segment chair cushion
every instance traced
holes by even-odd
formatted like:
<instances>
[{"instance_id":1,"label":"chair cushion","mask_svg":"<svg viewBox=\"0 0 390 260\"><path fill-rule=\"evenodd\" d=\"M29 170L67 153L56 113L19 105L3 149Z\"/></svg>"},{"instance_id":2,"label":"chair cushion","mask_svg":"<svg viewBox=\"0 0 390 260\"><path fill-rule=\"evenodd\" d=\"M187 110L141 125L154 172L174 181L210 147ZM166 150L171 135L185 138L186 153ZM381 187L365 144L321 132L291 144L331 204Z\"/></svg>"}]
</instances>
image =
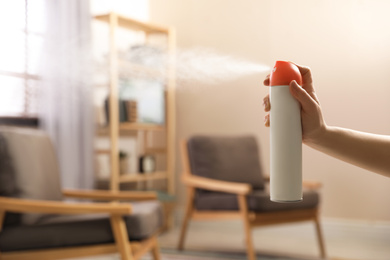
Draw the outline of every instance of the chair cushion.
<instances>
[{"instance_id":1,"label":"chair cushion","mask_svg":"<svg viewBox=\"0 0 390 260\"><path fill-rule=\"evenodd\" d=\"M9 155L12 160L13 167L15 172L14 186L17 191L17 197L30 199L51 200L61 201L63 199L60 182L60 175L55 152L48 136L42 131L37 129L1 126L0 133L6 141L8 146ZM41 214L22 214L22 224L35 224L43 215Z\"/></svg>"},{"instance_id":2,"label":"chair cushion","mask_svg":"<svg viewBox=\"0 0 390 260\"><path fill-rule=\"evenodd\" d=\"M248 207L250 211L259 212L268 212L301 209L312 208L316 207L319 203L319 194L315 191L303 191L303 201L295 203L279 203L270 201L270 196L268 191L262 190L255 190L247 197ZM237 195L224 193L210 192L204 192L196 194L195 201L195 205L196 209L201 210L224 210L228 211L233 210L239 210Z\"/></svg>"},{"instance_id":3,"label":"chair cushion","mask_svg":"<svg viewBox=\"0 0 390 260\"><path fill-rule=\"evenodd\" d=\"M5 252L20 250L43 249L72 246L92 245L108 243L113 243L114 239L110 224L109 216L105 214L89 214L87 215L66 215L44 218L40 220L39 224L31 225L10 226L3 229L0 233L0 251ZM155 233L162 225L163 221L163 212L161 204L157 201L150 201L146 202L139 202L131 203L133 211L132 215L124 216L130 240L141 240L149 237Z\"/></svg>"},{"instance_id":4,"label":"chair cushion","mask_svg":"<svg viewBox=\"0 0 390 260\"><path fill-rule=\"evenodd\" d=\"M5 138L0 133L0 196L11 197L18 197L18 191L16 185L16 180L15 171L13 165L12 160L9 153L8 145ZM20 223L21 219L21 214L17 213L13 213L7 212L4 221L3 225L5 226L10 225L14 225Z\"/></svg>"},{"instance_id":5,"label":"chair cushion","mask_svg":"<svg viewBox=\"0 0 390 260\"><path fill-rule=\"evenodd\" d=\"M200 176L214 179L234 182L249 183L255 188L262 189L264 185L262 170L260 166L259 152L256 140L253 136L224 137L202 136L196 136L189 139L188 144L188 150L192 174Z\"/></svg>"},{"instance_id":6,"label":"chair cushion","mask_svg":"<svg viewBox=\"0 0 390 260\"><path fill-rule=\"evenodd\" d=\"M5 136L0 135L0 196L17 196L16 180L13 165L9 154L8 145L4 137Z\"/></svg>"}]
</instances>

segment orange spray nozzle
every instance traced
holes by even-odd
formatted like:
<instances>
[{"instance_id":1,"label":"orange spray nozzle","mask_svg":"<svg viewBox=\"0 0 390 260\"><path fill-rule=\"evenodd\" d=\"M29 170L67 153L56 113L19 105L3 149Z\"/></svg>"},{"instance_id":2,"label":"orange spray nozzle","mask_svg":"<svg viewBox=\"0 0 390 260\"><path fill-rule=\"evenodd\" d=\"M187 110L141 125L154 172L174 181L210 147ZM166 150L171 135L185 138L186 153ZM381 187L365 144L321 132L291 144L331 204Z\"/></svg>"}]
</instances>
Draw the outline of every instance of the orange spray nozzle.
<instances>
[{"instance_id":1,"label":"orange spray nozzle","mask_svg":"<svg viewBox=\"0 0 390 260\"><path fill-rule=\"evenodd\" d=\"M294 80L300 85L302 85L302 77L300 72L297 66L294 64L290 62L286 61L276 61L275 65L271 73L270 78L270 86L272 86L289 85L292 80Z\"/></svg>"}]
</instances>

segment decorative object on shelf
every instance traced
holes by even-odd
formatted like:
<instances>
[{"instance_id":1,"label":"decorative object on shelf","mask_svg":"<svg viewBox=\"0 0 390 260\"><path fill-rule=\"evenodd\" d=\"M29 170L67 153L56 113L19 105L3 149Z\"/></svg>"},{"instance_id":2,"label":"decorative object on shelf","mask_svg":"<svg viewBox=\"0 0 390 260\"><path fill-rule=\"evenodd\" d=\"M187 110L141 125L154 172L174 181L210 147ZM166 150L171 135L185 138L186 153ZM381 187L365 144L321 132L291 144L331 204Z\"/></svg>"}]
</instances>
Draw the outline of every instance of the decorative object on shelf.
<instances>
[{"instance_id":1,"label":"decorative object on shelf","mask_svg":"<svg viewBox=\"0 0 390 260\"><path fill-rule=\"evenodd\" d=\"M140 157L139 164L139 169L140 173L150 173L155 171L156 167L156 162L154 156L150 155L144 155Z\"/></svg>"},{"instance_id":2,"label":"decorative object on shelf","mask_svg":"<svg viewBox=\"0 0 390 260\"><path fill-rule=\"evenodd\" d=\"M118 100L119 112L119 122L126 122L127 120L126 100ZM108 96L105 100L105 111L107 125L110 121L109 102L109 100Z\"/></svg>"},{"instance_id":3,"label":"decorative object on shelf","mask_svg":"<svg viewBox=\"0 0 390 260\"><path fill-rule=\"evenodd\" d=\"M119 152L120 168L120 174L122 175L128 173L128 166L129 158L127 153L123 151L121 151Z\"/></svg>"}]
</instances>

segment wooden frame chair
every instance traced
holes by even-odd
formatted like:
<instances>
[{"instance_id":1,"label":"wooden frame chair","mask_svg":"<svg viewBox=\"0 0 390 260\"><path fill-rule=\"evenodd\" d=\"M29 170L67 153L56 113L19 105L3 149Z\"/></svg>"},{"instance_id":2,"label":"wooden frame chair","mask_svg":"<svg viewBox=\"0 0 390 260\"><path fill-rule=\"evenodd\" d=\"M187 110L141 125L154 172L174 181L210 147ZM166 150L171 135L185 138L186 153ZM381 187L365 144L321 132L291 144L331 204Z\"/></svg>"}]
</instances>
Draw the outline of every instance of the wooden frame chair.
<instances>
[{"instance_id":1,"label":"wooden frame chair","mask_svg":"<svg viewBox=\"0 0 390 260\"><path fill-rule=\"evenodd\" d=\"M326 258L324 242L319 219L319 207L307 209L290 210L270 212L253 212L248 209L247 197L252 191L252 185L245 183L237 183L213 179L194 175L192 172L189 159L187 140L181 142L181 155L183 167L182 181L187 187L187 194L185 214L182 224L178 247L179 250L183 250L188 226L190 219L195 220L209 220L238 219L243 221L245 229L245 233L247 248L247 255L249 260L256 260L251 233L252 228L262 226L292 222L307 221L313 221L315 225L320 252L321 257ZM213 211L197 210L194 206L195 193L197 189L201 189L206 190L234 194L238 197L239 210L235 211ZM311 189L317 189L321 187L321 184L316 182L303 182L304 187Z\"/></svg>"},{"instance_id":2,"label":"wooden frame chair","mask_svg":"<svg viewBox=\"0 0 390 260\"><path fill-rule=\"evenodd\" d=\"M6 197L0 197L0 232L6 212L31 213L64 214L79 214L106 213L110 215L110 222L115 239L115 243L111 244L107 244L48 249L31 250L11 252L0 252L0 260L38 259L43 260L50 259L58 259L89 256L103 254L107 254L119 252L123 260L137 260L146 252L151 251L154 260L161 260L160 255L157 237L158 233L143 241L135 242L130 242L128 238L128 234L123 216L132 213L131 203L118 203L114 201L120 200L157 200L157 195L152 192L122 192L65 190L64 197L111 201L115 202L96 203L68 203L56 201L49 201L22 199Z\"/></svg>"},{"instance_id":3,"label":"wooden frame chair","mask_svg":"<svg viewBox=\"0 0 390 260\"><path fill-rule=\"evenodd\" d=\"M156 193L152 192L85 190L62 190L61 185L58 164L54 148L47 134L37 129L33 129L13 127L0 127L0 260L36 259L42 260L51 259L61 259L119 252L122 260L136 260L150 250L155 260L160 260L160 256L157 236L163 225L163 210ZM75 203L64 202L64 197L95 200L100 202ZM127 203L118 203L125 200Z\"/></svg>"}]
</instances>

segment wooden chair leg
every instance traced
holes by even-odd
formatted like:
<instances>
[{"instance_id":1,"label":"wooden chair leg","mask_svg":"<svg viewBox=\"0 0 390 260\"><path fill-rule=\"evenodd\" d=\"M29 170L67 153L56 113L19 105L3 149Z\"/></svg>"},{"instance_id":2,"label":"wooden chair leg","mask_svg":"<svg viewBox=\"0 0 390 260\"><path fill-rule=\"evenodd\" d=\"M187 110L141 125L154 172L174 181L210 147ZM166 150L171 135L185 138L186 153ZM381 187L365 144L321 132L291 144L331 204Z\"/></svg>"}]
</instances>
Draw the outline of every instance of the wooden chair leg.
<instances>
[{"instance_id":1,"label":"wooden chair leg","mask_svg":"<svg viewBox=\"0 0 390 260\"><path fill-rule=\"evenodd\" d=\"M155 238L155 244L151 251L153 258L153 260L161 260L160 250L159 245L157 238Z\"/></svg>"},{"instance_id":2,"label":"wooden chair leg","mask_svg":"<svg viewBox=\"0 0 390 260\"><path fill-rule=\"evenodd\" d=\"M327 258L326 257L326 254L324 242L323 235L319 219L318 215L314 218L315 224L316 229L318 242L319 244L320 254L323 259Z\"/></svg>"},{"instance_id":3,"label":"wooden chair leg","mask_svg":"<svg viewBox=\"0 0 390 260\"><path fill-rule=\"evenodd\" d=\"M241 213L243 218L244 225L246 237L247 254L248 260L256 260L255 250L254 250L252 238L251 225L249 221L249 216L246 197L245 195L239 195L238 198L240 210Z\"/></svg>"},{"instance_id":4,"label":"wooden chair leg","mask_svg":"<svg viewBox=\"0 0 390 260\"><path fill-rule=\"evenodd\" d=\"M178 250L183 250L184 248L184 244L187 230L189 221L191 217L193 208L193 201L195 190L194 188L188 188L188 193L186 205L186 210L184 218L182 224L179 241L178 248Z\"/></svg>"},{"instance_id":5,"label":"wooden chair leg","mask_svg":"<svg viewBox=\"0 0 390 260\"><path fill-rule=\"evenodd\" d=\"M2 230L5 217L6 212L4 211L0 211L0 231ZM0 253L0 260L2 259L1 254L1 250Z\"/></svg>"},{"instance_id":6,"label":"wooden chair leg","mask_svg":"<svg viewBox=\"0 0 390 260\"><path fill-rule=\"evenodd\" d=\"M115 242L119 251L122 260L134 260L133 256L132 255L131 248L128 236L126 225L124 221L122 216L112 216L110 217L112 230L114 234Z\"/></svg>"},{"instance_id":7,"label":"wooden chair leg","mask_svg":"<svg viewBox=\"0 0 390 260\"><path fill-rule=\"evenodd\" d=\"M4 211L0 211L0 232L2 230L3 224L5 217L6 212Z\"/></svg>"}]
</instances>

